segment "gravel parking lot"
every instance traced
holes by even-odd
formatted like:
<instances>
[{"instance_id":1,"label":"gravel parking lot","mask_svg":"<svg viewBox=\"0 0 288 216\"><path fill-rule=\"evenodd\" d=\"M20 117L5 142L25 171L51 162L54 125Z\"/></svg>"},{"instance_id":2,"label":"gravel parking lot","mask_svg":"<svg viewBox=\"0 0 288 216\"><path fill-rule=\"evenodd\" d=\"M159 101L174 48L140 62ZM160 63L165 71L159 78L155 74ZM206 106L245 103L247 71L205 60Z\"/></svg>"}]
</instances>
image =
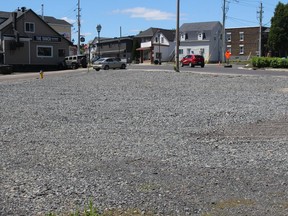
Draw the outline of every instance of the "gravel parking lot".
<instances>
[{"instance_id":1,"label":"gravel parking lot","mask_svg":"<svg viewBox=\"0 0 288 216\"><path fill-rule=\"evenodd\" d=\"M64 213L83 208L91 199L101 212L106 208L124 209L136 209L144 214L163 215L288 215L288 79L283 77L254 76L210 75L156 71L111 70L109 71L68 73L57 76L48 76L43 79L8 80L0 82L0 123L0 163L0 215L44 215L49 212Z\"/></svg>"}]
</instances>

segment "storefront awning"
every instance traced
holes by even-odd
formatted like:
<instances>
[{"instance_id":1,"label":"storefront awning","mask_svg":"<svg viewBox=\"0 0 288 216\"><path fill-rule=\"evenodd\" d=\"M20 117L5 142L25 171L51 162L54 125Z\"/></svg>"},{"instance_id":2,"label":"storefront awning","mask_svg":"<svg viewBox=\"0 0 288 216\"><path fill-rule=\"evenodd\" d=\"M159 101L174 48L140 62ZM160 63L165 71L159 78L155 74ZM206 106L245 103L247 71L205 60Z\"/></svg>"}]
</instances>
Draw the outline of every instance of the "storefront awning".
<instances>
[{"instance_id":1,"label":"storefront awning","mask_svg":"<svg viewBox=\"0 0 288 216\"><path fill-rule=\"evenodd\" d=\"M153 48L151 47L143 47L135 49L138 51L145 50L151 50Z\"/></svg>"}]
</instances>

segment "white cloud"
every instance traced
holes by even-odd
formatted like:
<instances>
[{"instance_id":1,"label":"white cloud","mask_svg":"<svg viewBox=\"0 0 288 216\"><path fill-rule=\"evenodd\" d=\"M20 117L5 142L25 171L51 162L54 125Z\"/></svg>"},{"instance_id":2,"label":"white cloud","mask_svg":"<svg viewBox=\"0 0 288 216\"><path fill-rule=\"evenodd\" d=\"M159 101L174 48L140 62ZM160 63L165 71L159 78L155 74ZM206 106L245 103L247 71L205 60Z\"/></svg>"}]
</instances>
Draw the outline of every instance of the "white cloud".
<instances>
[{"instance_id":1,"label":"white cloud","mask_svg":"<svg viewBox=\"0 0 288 216\"><path fill-rule=\"evenodd\" d=\"M135 7L137 8L133 8L121 10L115 10L114 13L129 14L131 18L143 18L146 20L170 20L175 18L175 15L171 13L169 13L155 9L151 9L142 7Z\"/></svg>"},{"instance_id":2,"label":"white cloud","mask_svg":"<svg viewBox=\"0 0 288 216\"><path fill-rule=\"evenodd\" d=\"M60 18L66 21L71 24L73 24L77 21L76 20L70 19L67 17L62 17L64 18Z\"/></svg>"}]
</instances>

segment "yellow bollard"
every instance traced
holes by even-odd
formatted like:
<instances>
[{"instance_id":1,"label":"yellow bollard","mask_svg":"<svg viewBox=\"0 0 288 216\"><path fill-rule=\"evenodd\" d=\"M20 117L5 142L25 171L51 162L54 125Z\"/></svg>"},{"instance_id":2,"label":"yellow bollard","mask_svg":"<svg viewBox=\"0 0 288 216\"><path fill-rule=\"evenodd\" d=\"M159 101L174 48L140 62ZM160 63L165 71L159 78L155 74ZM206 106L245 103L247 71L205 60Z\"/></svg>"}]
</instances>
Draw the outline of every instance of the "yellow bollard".
<instances>
[{"instance_id":1,"label":"yellow bollard","mask_svg":"<svg viewBox=\"0 0 288 216\"><path fill-rule=\"evenodd\" d=\"M43 79L44 77L44 73L41 69L40 71L40 79Z\"/></svg>"}]
</instances>

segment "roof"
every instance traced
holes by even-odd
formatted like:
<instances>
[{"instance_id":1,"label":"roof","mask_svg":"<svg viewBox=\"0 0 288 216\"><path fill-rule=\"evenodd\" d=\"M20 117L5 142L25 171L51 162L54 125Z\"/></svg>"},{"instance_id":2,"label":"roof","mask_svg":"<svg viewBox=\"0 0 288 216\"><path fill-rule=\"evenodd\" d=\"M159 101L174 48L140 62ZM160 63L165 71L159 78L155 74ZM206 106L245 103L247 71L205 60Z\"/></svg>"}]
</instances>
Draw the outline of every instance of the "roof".
<instances>
[{"instance_id":1,"label":"roof","mask_svg":"<svg viewBox=\"0 0 288 216\"><path fill-rule=\"evenodd\" d=\"M15 11L10 13L8 12L2 12L3 17L4 16L8 14L9 14L9 18L5 21L0 24L0 30L6 27L11 24L12 24L13 20L12 13L17 13L17 20L21 17L26 13L30 12L34 14L34 15L39 17L39 19L43 21L44 25L45 25L51 29L53 31L60 36L65 40L71 45L72 45L72 42L68 40L64 37L61 35L56 31L46 22L33 11L34 10L29 9L25 10L27 9L23 7L22 11L21 9L20 11L19 9Z\"/></svg>"},{"instance_id":2,"label":"roof","mask_svg":"<svg viewBox=\"0 0 288 216\"><path fill-rule=\"evenodd\" d=\"M71 24L66 21L62 19L58 19L54 17L50 16L44 16L44 21L49 24L54 24L63 25L72 26L72 24ZM0 25L6 21L11 17L11 13L13 13L14 12L10 12L0 11ZM24 12L18 9L19 10L13 11L16 12L18 14L17 17L21 16L25 11ZM43 18L40 15L38 16L41 18ZM12 21L12 18L11 19Z\"/></svg>"},{"instance_id":3,"label":"roof","mask_svg":"<svg viewBox=\"0 0 288 216\"><path fill-rule=\"evenodd\" d=\"M10 16L10 14L11 13L7 12L0 11L0 24L1 24L7 20Z\"/></svg>"},{"instance_id":4,"label":"roof","mask_svg":"<svg viewBox=\"0 0 288 216\"><path fill-rule=\"evenodd\" d=\"M161 32L167 39L167 40L172 41L174 41L176 33L175 30L169 30L167 29L155 28L152 27L144 31L139 33L139 34L134 37L138 38L141 38L148 37L152 38L157 32Z\"/></svg>"},{"instance_id":5,"label":"roof","mask_svg":"<svg viewBox=\"0 0 288 216\"><path fill-rule=\"evenodd\" d=\"M182 32L197 31L203 31L212 30L215 26L220 25L222 24L218 21L212 21L210 22L206 22L190 23L185 23L180 27L180 31Z\"/></svg>"},{"instance_id":6,"label":"roof","mask_svg":"<svg viewBox=\"0 0 288 216\"><path fill-rule=\"evenodd\" d=\"M155 33L160 29L158 28L152 28L152 27L144 31L141 31L138 35L134 36L137 38L152 37L153 37Z\"/></svg>"},{"instance_id":7,"label":"roof","mask_svg":"<svg viewBox=\"0 0 288 216\"><path fill-rule=\"evenodd\" d=\"M72 24L71 24L66 21L62 19L56 19L55 17L49 16L44 16L44 21L49 24L54 24L63 25L72 26ZM41 15L40 17L42 18Z\"/></svg>"}]
</instances>

